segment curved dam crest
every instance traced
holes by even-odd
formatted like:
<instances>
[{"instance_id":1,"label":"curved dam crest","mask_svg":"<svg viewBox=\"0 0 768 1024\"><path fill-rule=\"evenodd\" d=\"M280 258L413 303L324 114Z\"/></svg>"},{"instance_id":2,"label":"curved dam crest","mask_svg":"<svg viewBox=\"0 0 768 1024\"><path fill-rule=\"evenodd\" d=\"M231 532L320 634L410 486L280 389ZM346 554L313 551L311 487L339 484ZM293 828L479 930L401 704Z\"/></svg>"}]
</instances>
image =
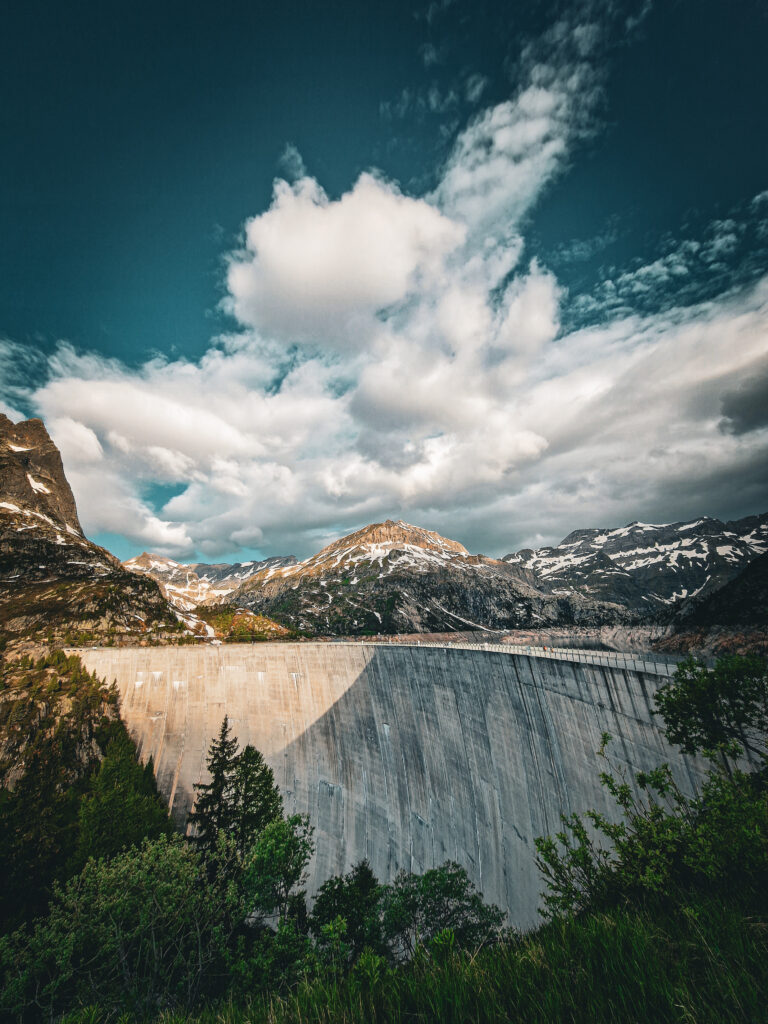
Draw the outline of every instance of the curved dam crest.
<instances>
[{"instance_id":1,"label":"curved dam crest","mask_svg":"<svg viewBox=\"0 0 768 1024\"><path fill-rule=\"evenodd\" d=\"M485 897L508 911L511 923L523 928L536 922L542 884L534 862L534 837L557 830L561 814L595 808L615 818L615 807L600 784L597 751L603 731L612 734L611 757L630 773L668 761L682 790L692 793L703 769L668 745L652 713L652 694L672 669L665 663L595 652L537 651L498 645L413 646L369 643L266 643L227 646L87 649L77 652L90 670L119 686L122 715L145 760L153 756L158 783L176 821L183 824L193 801L194 783L205 780L207 750L226 713L240 744L256 745L273 769L288 813L307 813L315 829L316 853L310 866L309 892L366 856L379 879L389 882L400 869L421 872L450 858L463 866Z\"/></svg>"}]
</instances>

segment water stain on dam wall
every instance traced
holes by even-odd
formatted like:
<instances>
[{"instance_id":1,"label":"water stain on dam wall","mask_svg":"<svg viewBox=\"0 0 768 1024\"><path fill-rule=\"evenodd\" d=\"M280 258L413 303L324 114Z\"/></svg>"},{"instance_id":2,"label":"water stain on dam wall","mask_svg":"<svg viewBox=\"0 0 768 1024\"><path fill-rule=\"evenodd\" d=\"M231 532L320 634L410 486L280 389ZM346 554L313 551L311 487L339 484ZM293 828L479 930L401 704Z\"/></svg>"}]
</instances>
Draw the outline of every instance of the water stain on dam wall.
<instances>
[{"instance_id":1,"label":"water stain on dam wall","mask_svg":"<svg viewBox=\"0 0 768 1024\"><path fill-rule=\"evenodd\" d=\"M263 752L283 793L286 811L309 814L318 846L310 869L309 892L366 856L380 879L391 880L400 868L420 872L450 858L463 865L486 898L508 910L512 924L525 927L536 920L542 886L534 862L534 837L557 830L560 815L593 807L610 815L615 811L597 777L602 765L596 755L603 730L612 734L611 755L630 772L669 761L683 791L692 791L698 779L697 765L668 746L652 713L652 694L666 674L666 666L588 654L535 656L496 649L359 644L309 643L193 648L90 649L78 652L88 668L120 688L122 714L144 758L153 757L159 786L179 824L185 821L193 799L193 783L204 780L206 752L226 713L241 744L251 743Z\"/></svg>"}]
</instances>

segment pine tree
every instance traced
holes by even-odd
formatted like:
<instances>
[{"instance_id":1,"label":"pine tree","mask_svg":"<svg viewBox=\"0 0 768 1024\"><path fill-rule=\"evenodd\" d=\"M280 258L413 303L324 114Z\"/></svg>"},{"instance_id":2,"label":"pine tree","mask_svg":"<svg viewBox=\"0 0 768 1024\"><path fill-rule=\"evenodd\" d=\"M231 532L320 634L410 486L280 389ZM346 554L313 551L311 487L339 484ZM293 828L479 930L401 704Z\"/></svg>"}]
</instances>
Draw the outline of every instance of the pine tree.
<instances>
[{"instance_id":1,"label":"pine tree","mask_svg":"<svg viewBox=\"0 0 768 1024\"><path fill-rule=\"evenodd\" d=\"M235 782L239 758L237 750L237 737L230 737L229 719L225 716L221 726L218 738L211 742L206 764L211 777L210 783L195 783L196 796L195 805L187 824L193 826L192 838L206 855L214 853L219 830L230 831L235 821Z\"/></svg>"},{"instance_id":2,"label":"pine tree","mask_svg":"<svg viewBox=\"0 0 768 1024\"><path fill-rule=\"evenodd\" d=\"M170 835L173 831L167 809L158 796L151 758L145 767L139 763L134 745L127 733L122 733L112 740L92 785L90 793L84 796L80 804L78 823L79 827L78 844L71 866L73 872L81 870L90 856L96 858L111 856L130 846L139 846L145 838L155 839L162 835Z\"/></svg>"},{"instance_id":3,"label":"pine tree","mask_svg":"<svg viewBox=\"0 0 768 1024\"><path fill-rule=\"evenodd\" d=\"M242 854L249 844L263 829L269 823L281 817L282 811L282 799L275 783L272 769L266 764L261 753L251 745L247 745L243 750L238 760L235 773L234 802L235 831L239 850Z\"/></svg>"}]
</instances>

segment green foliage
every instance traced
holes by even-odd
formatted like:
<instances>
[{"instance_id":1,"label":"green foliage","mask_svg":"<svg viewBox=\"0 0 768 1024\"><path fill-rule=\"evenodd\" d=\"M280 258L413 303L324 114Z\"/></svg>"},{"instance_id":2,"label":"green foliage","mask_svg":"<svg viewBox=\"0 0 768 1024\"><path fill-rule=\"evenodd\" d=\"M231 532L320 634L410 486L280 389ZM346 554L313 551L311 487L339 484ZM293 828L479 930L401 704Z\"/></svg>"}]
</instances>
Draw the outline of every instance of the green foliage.
<instances>
[{"instance_id":1,"label":"green foliage","mask_svg":"<svg viewBox=\"0 0 768 1024\"><path fill-rule=\"evenodd\" d=\"M476 953L454 949L436 957L428 953L398 968L367 950L345 978L324 970L296 978L288 991L250 989L250 995L197 1008L192 1017L182 1013L160 1015L157 1024L396 1024L443 1021L453 1024L552 1024L557 1021L572 1024L687 1024L748 1024L765 1020L765 994L768 989L768 934L763 924L746 919L742 910L711 900L660 913L626 910L552 922L526 936L508 938ZM77 1024L107 1024L106 1012L96 1017L92 1008Z\"/></svg>"},{"instance_id":2,"label":"green foliage","mask_svg":"<svg viewBox=\"0 0 768 1024\"><path fill-rule=\"evenodd\" d=\"M210 856L215 852L219 831L227 832L233 827L235 817L234 800L238 757L237 750L237 739L231 736L228 718L224 716L219 735L211 744L206 762L211 782L195 784L196 795L194 810L189 816L187 823L193 827L192 838L200 850Z\"/></svg>"},{"instance_id":3,"label":"green foliage","mask_svg":"<svg viewBox=\"0 0 768 1024\"><path fill-rule=\"evenodd\" d=\"M94 796L101 761L111 743L117 743L126 758L134 758L133 745L118 715L117 692L86 671L77 657L54 651L36 661L26 656L2 665L2 697L0 701L0 878L0 930L7 930L44 911L55 880L62 881L93 852L88 845L97 838L88 817L80 818L84 803ZM118 828L132 822L134 839L143 839L142 827L154 828L150 821L140 823L142 809L156 822L164 814L159 806L135 801L123 824L121 803L118 799L114 817ZM131 779L139 784L142 794L151 779L151 770L136 767L136 775L124 779L123 793L127 798ZM121 841L132 841L125 831L115 835ZM90 805L94 814L97 802Z\"/></svg>"},{"instance_id":4,"label":"green foliage","mask_svg":"<svg viewBox=\"0 0 768 1024\"><path fill-rule=\"evenodd\" d=\"M340 919L346 924L344 938L349 950L348 959L352 961L357 960L366 947L378 953L384 953L385 947L380 919L380 906L383 889L378 882L366 859L356 865L345 876L335 876L324 883L317 893L310 919L310 927L320 946L326 945L330 933L324 931Z\"/></svg>"},{"instance_id":5,"label":"green foliage","mask_svg":"<svg viewBox=\"0 0 768 1024\"><path fill-rule=\"evenodd\" d=\"M312 945L307 935L303 933L294 920L279 921L274 931L267 928L250 928L239 934L231 945L226 961L226 980L230 999L248 1000L258 993L270 993L270 997L280 992L286 992L292 988L303 978L315 972L318 964Z\"/></svg>"},{"instance_id":6,"label":"green foliage","mask_svg":"<svg viewBox=\"0 0 768 1024\"><path fill-rule=\"evenodd\" d=\"M680 743L688 753L702 752L713 757L713 764L698 794L688 799L678 788L667 765L636 774L632 784L613 770L601 773L601 781L613 797L618 811L614 820L592 811L562 819L564 827L554 836L536 839L537 861L547 887L544 897L545 913L554 918L626 904L638 905L663 899L681 901L690 893L718 892L724 900L749 895L762 907L768 887L768 786L764 742L768 721L765 662L754 658L725 657L711 670L689 659L679 666L673 679L658 690L657 701L670 741ZM746 752L762 757L752 773L732 768L726 759ZM604 736L600 754L604 757L608 737Z\"/></svg>"},{"instance_id":7,"label":"green foliage","mask_svg":"<svg viewBox=\"0 0 768 1024\"><path fill-rule=\"evenodd\" d=\"M563 829L554 836L536 839L537 861L548 890L543 895L545 913L551 917L602 909L624 903L638 904L659 899L683 899L683 893L717 891L723 895L765 892L768 881L768 792L760 776L737 771L728 776L717 770L711 771L698 796L687 800L677 788L666 765L649 773L639 773L635 778L636 788L617 781L614 775L605 772L602 778L624 815L614 822L594 811L563 818Z\"/></svg>"},{"instance_id":8,"label":"green foliage","mask_svg":"<svg viewBox=\"0 0 768 1024\"><path fill-rule=\"evenodd\" d=\"M232 887L209 883L200 854L178 836L162 837L108 860L90 860L80 874L55 891L48 914L28 934L18 933L5 943L0 954L5 974L3 1001L5 1009L18 1012L33 1001L48 1015L67 1007L96 1003L105 1008L122 1007L141 1014L169 1004L192 1006L204 980L223 962L227 941L244 916L244 902Z\"/></svg>"},{"instance_id":9,"label":"green foliage","mask_svg":"<svg viewBox=\"0 0 768 1024\"><path fill-rule=\"evenodd\" d=\"M194 810L189 816L188 824L192 826L192 839L209 858L215 852L218 836L221 831L234 836L239 853L242 857L257 835L271 822L282 817L282 799L275 783L272 770L265 762L260 752L250 745L238 752L237 739L231 736L228 719L225 715L218 738L211 743L207 759L210 782L195 785L197 793Z\"/></svg>"},{"instance_id":10,"label":"green foliage","mask_svg":"<svg viewBox=\"0 0 768 1024\"><path fill-rule=\"evenodd\" d=\"M82 799L79 809L79 833L74 865L80 870L89 858L109 857L131 846L139 846L145 838L152 839L173 833L167 810L158 796L152 760L142 767L138 761L134 745L127 734L120 734L111 741L104 760L97 772L90 792Z\"/></svg>"},{"instance_id":11,"label":"green foliage","mask_svg":"<svg viewBox=\"0 0 768 1024\"><path fill-rule=\"evenodd\" d=\"M332 976L341 976L349 966L352 955L352 949L350 944L347 940L347 921L339 915L319 927L316 939L316 946L320 959Z\"/></svg>"},{"instance_id":12,"label":"green foliage","mask_svg":"<svg viewBox=\"0 0 768 1024\"><path fill-rule=\"evenodd\" d=\"M720 658L712 669L690 657L679 664L672 679L658 690L655 698L659 713L664 719L668 739L687 753L720 754L737 758L747 752L760 757L765 757L765 742L768 731L768 662L757 655L743 656L731 655Z\"/></svg>"},{"instance_id":13,"label":"green foliage","mask_svg":"<svg viewBox=\"0 0 768 1024\"><path fill-rule=\"evenodd\" d=\"M395 958L399 960L411 958L418 944L428 944L439 933L451 929L458 947L474 949L497 938L504 916L497 907L485 904L468 878L465 870L455 863L448 862L438 868L428 870L422 876L400 872L391 886L386 889L383 898L382 922L385 937Z\"/></svg>"},{"instance_id":14,"label":"green foliage","mask_svg":"<svg viewBox=\"0 0 768 1024\"><path fill-rule=\"evenodd\" d=\"M253 893L255 910L263 916L278 916L282 924L286 921L291 913L296 914L296 890L306 879L306 869L314 849L312 838L313 830L306 816L294 815L285 819L279 818L266 825L247 852L244 864L244 872L249 890Z\"/></svg>"},{"instance_id":15,"label":"green foliage","mask_svg":"<svg viewBox=\"0 0 768 1024\"><path fill-rule=\"evenodd\" d=\"M251 745L247 745L236 760L233 789L234 821L233 827L240 853L244 854L247 847L255 837L269 824L282 816L282 799L275 783L273 771L265 762L262 754Z\"/></svg>"}]
</instances>

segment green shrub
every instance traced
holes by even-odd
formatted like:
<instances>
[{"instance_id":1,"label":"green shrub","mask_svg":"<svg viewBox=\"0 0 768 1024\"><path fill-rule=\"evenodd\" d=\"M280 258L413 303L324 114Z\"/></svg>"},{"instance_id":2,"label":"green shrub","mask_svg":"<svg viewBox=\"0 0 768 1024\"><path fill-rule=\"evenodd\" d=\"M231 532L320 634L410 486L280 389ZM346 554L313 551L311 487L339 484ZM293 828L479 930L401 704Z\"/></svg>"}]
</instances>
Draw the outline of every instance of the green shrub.
<instances>
[{"instance_id":1,"label":"green shrub","mask_svg":"<svg viewBox=\"0 0 768 1024\"><path fill-rule=\"evenodd\" d=\"M80 874L55 890L48 914L28 932L21 930L5 940L1 955L4 971L3 1008L16 1013L33 1004L49 1015L79 1006L97 1004L106 1009L124 1008L141 1015L168 1005L192 1006L204 984L223 962L229 938L245 914L242 898L231 886L209 884L200 855L179 836L162 837L107 860L90 860Z\"/></svg>"},{"instance_id":2,"label":"green shrub","mask_svg":"<svg viewBox=\"0 0 768 1024\"><path fill-rule=\"evenodd\" d=\"M366 948L379 953L384 953L386 948L383 937L380 915L381 900L384 889L378 882L367 860L363 860L344 876L335 876L324 883L317 892L310 919L310 927L321 948L326 942L326 933L322 931L339 919L345 922L345 940L348 945L350 963L356 960Z\"/></svg>"},{"instance_id":3,"label":"green shrub","mask_svg":"<svg viewBox=\"0 0 768 1024\"><path fill-rule=\"evenodd\" d=\"M440 867L428 870L422 875L400 872L391 886L384 890L382 917L384 936L395 959L401 961L410 958L419 944L427 944L440 932L451 929L458 947L475 950L498 937L504 916L497 907L485 904L468 877L465 870L455 863L448 862Z\"/></svg>"}]
</instances>

